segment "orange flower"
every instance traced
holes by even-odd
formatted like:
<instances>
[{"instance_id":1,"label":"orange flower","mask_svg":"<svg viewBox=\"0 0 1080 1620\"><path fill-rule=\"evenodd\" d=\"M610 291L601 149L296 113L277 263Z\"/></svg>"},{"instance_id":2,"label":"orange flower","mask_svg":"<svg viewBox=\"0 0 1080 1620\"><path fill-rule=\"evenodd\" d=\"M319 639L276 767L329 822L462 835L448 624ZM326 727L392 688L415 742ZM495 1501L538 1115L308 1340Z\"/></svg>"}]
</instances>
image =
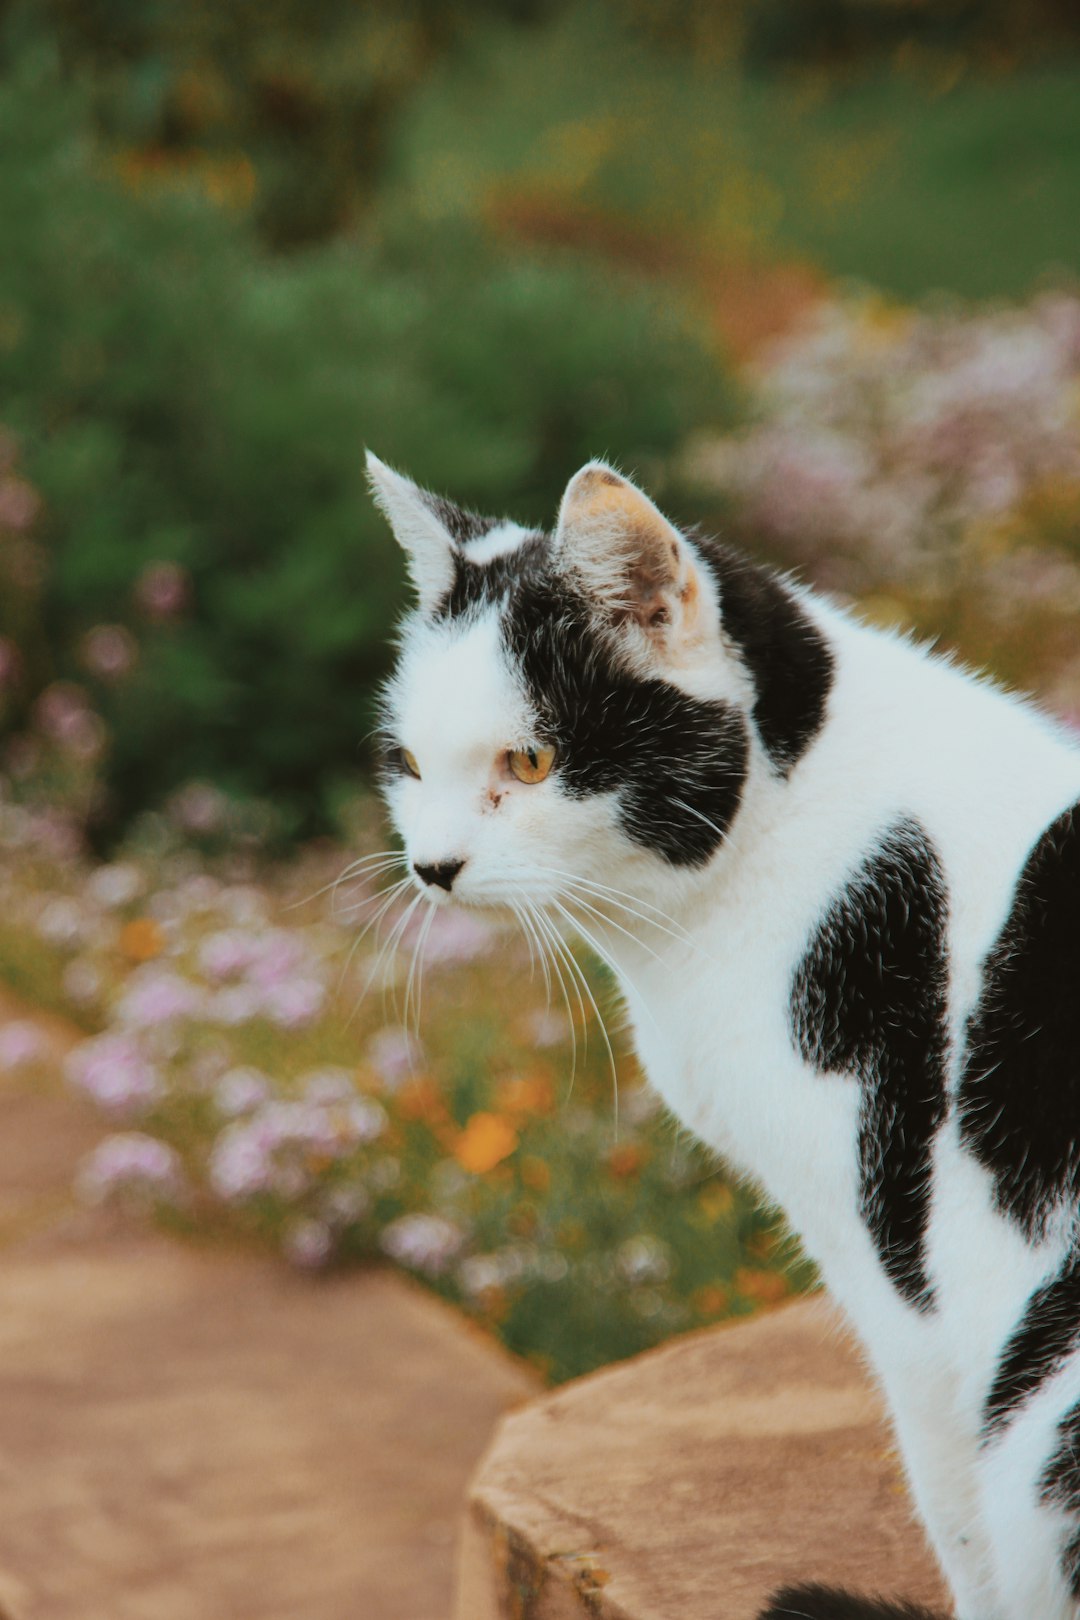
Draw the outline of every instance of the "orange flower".
<instances>
[{"instance_id":1,"label":"orange flower","mask_svg":"<svg viewBox=\"0 0 1080 1620\"><path fill-rule=\"evenodd\" d=\"M125 924L120 934L119 943L121 951L131 960L137 963L146 962L158 956L164 947L165 941L163 932L158 924L151 918L141 917L132 920Z\"/></svg>"},{"instance_id":2,"label":"orange flower","mask_svg":"<svg viewBox=\"0 0 1080 1620\"><path fill-rule=\"evenodd\" d=\"M610 1172L615 1178L626 1179L639 1173L646 1160L645 1150L639 1144L625 1143L612 1148L607 1157L607 1164Z\"/></svg>"},{"instance_id":3,"label":"orange flower","mask_svg":"<svg viewBox=\"0 0 1080 1620\"><path fill-rule=\"evenodd\" d=\"M421 1120L431 1125L442 1121L446 1114L445 1102L434 1080L429 1077L421 1076L406 1082L399 1090L396 1101L401 1116L408 1120Z\"/></svg>"},{"instance_id":4,"label":"orange flower","mask_svg":"<svg viewBox=\"0 0 1080 1620\"><path fill-rule=\"evenodd\" d=\"M699 1315L713 1319L726 1313L730 1302L727 1290L717 1285L706 1285L696 1290L692 1297L692 1301Z\"/></svg>"},{"instance_id":5,"label":"orange flower","mask_svg":"<svg viewBox=\"0 0 1080 1620\"><path fill-rule=\"evenodd\" d=\"M483 1112L472 1115L459 1137L455 1149L455 1156L462 1167L474 1174L483 1174L491 1170L514 1152L518 1144L517 1134L510 1122L502 1116L492 1113Z\"/></svg>"},{"instance_id":6,"label":"orange flower","mask_svg":"<svg viewBox=\"0 0 1080 1620\"><path fill-rule=\"evenodd\" d=\"M533 1156L525 1156L520 1162L520 1174L522 1183L533 1191L546 1192L550 1186L551 1172L548 1163L543 1159Z\"/></svg>"},{"instance_id":7,"label":"orange flower","mask_svg":"<svg viewBox=\"0 0 1080 1620\"><path fill-rule=\"evenodd\" d=\"M551 1112L554 1106L554 1093L550 1077L541 1071L528 1075L518 1076L502 1081L497 1090L497 1099L499 1107L508 1114L546 1114Z\"/></svg>"},{"instance_id":8,"label":"orange flower","mask_svg":"<svg viewBox=\"0 0 1080 1620\"><path fill-rule=\"evenodd\" d=\"M697 1200L699 1208L709 1221L715 1221L722 1215L730 1213L734 1204L734 1195L731 1186L722 1181L713 1183L703 1189Z\"/></svg>"},{"instance_id":9,"label":"orange flower","mask_svg":"<svg viewBox=\"0 0 1080 1620\"><path fill-rule=\"evenodd\" d=\"M788 1282L782 1274L744 1267L738 1269L735 1275L735 1286L743 1296L763 1304L777 1303L788 1295Z\"/></svg>"}]
</instances>

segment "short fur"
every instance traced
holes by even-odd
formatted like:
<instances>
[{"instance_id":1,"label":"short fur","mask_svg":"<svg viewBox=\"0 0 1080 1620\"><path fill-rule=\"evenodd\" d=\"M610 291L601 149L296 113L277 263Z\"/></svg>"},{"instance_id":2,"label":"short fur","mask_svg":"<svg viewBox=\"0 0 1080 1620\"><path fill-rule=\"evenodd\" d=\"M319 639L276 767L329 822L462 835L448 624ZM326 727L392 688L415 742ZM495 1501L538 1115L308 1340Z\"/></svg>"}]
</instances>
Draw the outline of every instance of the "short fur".
<instances>
[{"instance_id":1,"label":"short fur","mask_svg":"<svg viewBox=\"0 0 1080 1620\"><path fill-rule=\"evenodd\" d=\"M955 1598L958 1620L1077 1620L1080 1615L1080 828L1080 748L1038 710L904 639L872 630L814 594L669 523L638 488L599 462L571 479L552 535L461 513L372 460L373 486L408 554L421 605L404 623L400 663L385 695L386 797L420 887L431 901L523 911L539 942L569 918L616 969L642 1064L676 1115L781 1203L863 1342L891 1409L913 1494ZM804 1586L777 1596L767 1619L907 1620L908 1609ZM526 785L508 767L513 749L555 748L550 775Z\"/></svg>"}]
</instances>

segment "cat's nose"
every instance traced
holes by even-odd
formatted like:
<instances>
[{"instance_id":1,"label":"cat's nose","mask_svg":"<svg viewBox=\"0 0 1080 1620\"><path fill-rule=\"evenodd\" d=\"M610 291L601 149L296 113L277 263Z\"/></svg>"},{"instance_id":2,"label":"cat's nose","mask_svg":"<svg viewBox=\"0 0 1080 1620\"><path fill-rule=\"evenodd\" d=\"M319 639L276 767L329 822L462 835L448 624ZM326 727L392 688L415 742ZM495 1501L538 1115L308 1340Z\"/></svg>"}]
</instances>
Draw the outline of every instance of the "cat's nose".
<instances>
[{"instance_id":1,"label":"cat's nose","mask_svg":"<svg viewBox=\"0 0 1080 1620\"><path fill-rule=\"evenodd\" d=\"M431 865L415 862L414 869L423 882L429 885L436 885L449 892L457 875L465 864L464 860L453 860Z\"/></svg>"}]
</instances>

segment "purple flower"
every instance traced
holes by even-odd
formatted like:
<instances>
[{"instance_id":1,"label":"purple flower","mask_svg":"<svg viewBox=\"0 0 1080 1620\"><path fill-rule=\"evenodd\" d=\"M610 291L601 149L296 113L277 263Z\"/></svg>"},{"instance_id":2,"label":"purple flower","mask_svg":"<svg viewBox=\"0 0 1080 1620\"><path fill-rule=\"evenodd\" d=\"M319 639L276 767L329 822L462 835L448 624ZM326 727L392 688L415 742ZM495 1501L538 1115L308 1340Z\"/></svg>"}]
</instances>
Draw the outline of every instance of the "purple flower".
<instances>
[{"instance_id":1,"label":"purple flower","mask_svg":"<svg viewBox=\"0 0 1080 1620\"><path fill-rule=\"evenodd\" d=\"M145 1028L201 1015L204 1011L204 996L198 987L175 971L152 964L146 964L132 973L116 1006L116 1013L119 1020L128 1025Z\"/></svg>"},{"instance_id":2,"label":"purple flower","mask_svg":"<svg viewBox=\"0 0 1080 1620\"><path fill-rule=\"evenodd\" d=\"M138 645L133 635L122 625L107 624L94 627L84 637L81 648L82 661L89 672L106 681L121 680L133 670L138 657Z\"/></svg>"},{"instance_id":3,"label":"purple flower","mask_svg":"<svg viewBox=\"0 0 1080 1620\"><path fill-rule=\"evenodd\" d=\"M257 988L244 983L224 987L208 1000L206 1007L206 1017L226 1026L237 1026L252 1021L263 1013L263 998Z\"/></svg>"},{"instance_id":4,"label":"purple flower","mask_svg":"<svg viewBox=\"0 0 1080 1620\"><path fill-rule=\"evenodd\" d=\"M277 928L266 932L256 939L250 965L251 980L261 988L268 990L275 989L296 977L304 963L307 954L302 939L285 929Z\"/></svg>"},{"instance_id":5,"label":"purple flower","mask_svg":"<svg viewBox=\"0 0 1080 1620\"><path fill-rule=\"evenodd\" d=\"M333 1236L328 1226L321 1221L305 1218L294 1222L286 1231L283 1242L283 1253L292 1263L304 1269L318 1269L325 1265L330 1258L333 1250Z\"/></svg>"},{"instance_id":6,"label":"purple flower","mask_svg":"<svg viewBox=\"0 0 1080 1620\"><path fill-rule=\"evenodd\" d=\"M301 1077L300 1083L305 1101L314 1106L338 1105L356 1100L356 1089L349 1071L340 1067L328 1067L311 1071Z\"/></svg>"},{"instance_id":7,"label":"purple flower","mask_svg":"<svg viewBox=\"0 0 1080 1620\"><path fill-rule=\"evenodd\" d=\"M126 1132L112 1135L104 1139L83 1162L78 1175L79 1192L91 1203L101 1203L118 1194L146 1201L176 1201L184 1192L184 1179L180 1159L171 1147L156 1138L141 1132Z\"/></svg>"},{"instance_id":8,"label":"purple flower","mask_svg":"<svg viewBox=\"0 0 1080 1620\"><path fill-rule=\"evenodd\" d=\"M200 945L198 956L200 968L207 978L220 981L235 978L244 973L259 959L260 943L257 937L240 929L229 929L216 932L206 937Z\"/></svg>"},{"instance_id":9,"label":"purple flower","mask_svg":"<svg viewBox=\"0 0 1080 1620\"><path fill-rule=\"evenodd\" d=\"M191 782L174 794L167 805L171 819L181 831L197 835L211 835L221 832L225 825L228 811L228 801L223 793L211 784L203 782Z\"/></svg>"},{"instance_id":10,"label":"purple flower","mask_svg":"<svg viewBox=\"0 0 1080 1620\"><path fill-rule=\"evenodd\" d=\"M76 901L63 897L57 897L47 902L39 914L36 927L39 937L51 945L60 947L73 946L80 942L85 929L86 919Z\"/></svg>"},{"instance_id":11,"label":"purple flower","mask_svg":"<svg viewBox=\"0 0 1080 1620\"><path fill-rule=\"evenodd\" d=\"M344 1136L359 1144L368 1144L383 1134L388 1122L386 1113L379 1103L368 1097L357 1097L346 1105L341 1116L341 1128Z\"/></svg>"},{"instance_id":12,"label":"purple flower","mask_svg":"<svg viewBox=\"0 0 1080 1620\"><path fill-rule=\"evenodd\" d=\"M491 948L496 932L490 924L462 909L448 909L440 908L431 920L425 937L424 962L428 965L468 962L484 954Z\"/></svg>"},{"instance_id":13,"label":"purple flower","mask_svg":"<svg viewBox=\"0 0 1080 1620\"><path fill-rule=\"evenodd\" d=\"M92 961L77 959L67 964L62 977L62 987L65 995L72 1001L78 1004L87 1004L97 999L103 987L103 977L101 971Z\"/></svg>"},{"instance_id":14,"label":"purple flower","mask_svg":"<svg viewBox=\"0 0 1080 1620\"><path fill-rule=\"evenodd\" d=\"M129 862L115 862L98 868L87 883L87 892L100 904L110 909L118 909L128 904L143 891L143 879L138 867Z\"/></svg>"},{"instance_id":15,"label":"purple flower","mask_svg":"<svg viewBox=\"0 0 1080 1620\"><path fill-rule=\"evenodd\" d=\"M270 1095L270 1083L266 1075L254 1067L236 1067L223 1074L215 1087L215 1098L220 1112L226 1116L233 1117L252 1112L263 1104Z\"/></svg>"},{"instance_id":16,"label":"purple flower","mask_svg":"<svg viewBox=\"0 0 1080 1620\"><path fill-rule=\"evenodd\" d=\"M367 1047L367 1061L382 1080L389 1091L393 1091L416 1070L419 1059L419 1049L415 1041L403 1026L386 1026L373 1036Z\"/></svg>"},{"instance_id":17,"label":"purple flower","mask_svg":"<svg viewBox=\"0 0 1080 1620\"><path fill-rule=\"evenodd\" d=\"M326 990L323 984L314 978L300 978L280 987L264 997L265 1010L272 1021L284 1028L290 1029L302 1027L312 1022L322 1009L326 998Z\"/></svg>"},{"instance_id":18,"label":"purple flower","mask_svg":"<svg viewBox=\"0 0 1080 1620\"><path fill-rule=\"evenodd\" d=\"M150 1107L161 1095L164 1089L160 1073L146 1057L133 1035L107 1033L82 1042L69 1053L65 1068L68 1081L105 1109L120 1115L136 1114Z\"/></svg>"},{"instance_id":19,"label":"purple flower","mask_svg":"<svg viewBox=\"0 0 1080 1620\"><path fill-rule=\"evenodd\" d=\"M29 1020L13 1020L0 1026L0 1069L7 1071L33 1066L41 1063L49 1054L49 1042L40 1027Z\"/></svg>"},{"instance_id":20,"label":"purple flower","mask_svg":"<svg viewBox=\"0 0 1080 1620\"><path fill-rule=\"evenodd\" d=\"M191 580L186 570L174 562L163 561L151 564L141 572L135 586L135 598L140 608L151 618L161 620L175 617L188 605L191 595Z\"/></svg>"},{"instance_id":21,"label":"purple flower","mask_svg":"<svg viewBox=\"0 0 1080 1620\"><path fill-rule=\"evenodd\" d=\"M227 1201L242 1200L264 1191L288 1198L298 1197L317 1181L328 1166L341 1160L358 1146L374 1140L384 1130L387 1118L377 1103L365 1098L355 1098L352 1102L324 1107L305 1102L267 1101L248 1117L235 1120L219 1136L210 1157L210 1179L217 1193Z\"/></svg>"},{"instance_id":22,"label":"purple flower","mask_svg":"<svg viewBox=\"0 0 1080 1620\"><path fill-rule=\"evenodd\" d=\"M214 1189L226 1203L241 1200L270 1189L274 1179L273 1151L276 1144L275 1134L261 1121L245 1121L232 1124L218 1137L211 1154L209 1165L209 1178Z\"/></svg>"},{"instance_id":23,"label":"purple flower","mask_svg":"<svg viewBox=\"0 0 1080 1620\"><path fill-rule=\"evenodd\" d=\"M387 1255L399 1263L432 1276L441 1275L447 1270L464 1245L465 1235L459 1227L439 1216L418 1213L404 1215L389 1223L379 1238L380 1246Z\"/></svg>"}]
</instances>

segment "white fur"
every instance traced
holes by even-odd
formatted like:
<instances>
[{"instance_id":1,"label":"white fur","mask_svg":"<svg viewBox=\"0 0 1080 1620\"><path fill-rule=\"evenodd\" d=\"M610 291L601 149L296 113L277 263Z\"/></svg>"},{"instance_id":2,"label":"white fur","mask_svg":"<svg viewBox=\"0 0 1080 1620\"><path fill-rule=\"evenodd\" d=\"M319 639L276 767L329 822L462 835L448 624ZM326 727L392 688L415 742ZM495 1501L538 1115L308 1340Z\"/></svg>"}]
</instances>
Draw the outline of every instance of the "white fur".
<instances>
[{"instance_id":1,"label":"white fur","mask_svg":"<svg viewBox=\"0 0 1080 1620\"><path fill-rule=\"evenodd\" d=\"M825 728L785 781L755 744L741 808L724 843L704 870L674 869L624 837L610 798L571 800L560 792L557 770L541 784L524 787L505 771L506 750L529 743L534 718L499 645L494 611L450 627L412 626L390 699L401 741L419 761L421 781L404 777L390 790L391 809L412 860L465 860L453 900L478 905L549 902L565 872L633 898L639 919L597 899L587 927L617 969L637 1049L650 1079L679 1119L756 1180L782 1205L860 1335L890 1401L916 1500L955 1594L959 1620L1077 1620L1058 1568L1063 1532L1059 1514L1039 1503L1037 1485L1057 1419L1080 1394L1080 1366L1068 1364L988 1449L978 1445L981 1410L998 1358L1031 1292L1060 1263L1068 1234L1060 1229L1033 1246L993 1208L989 1178L948 1128L938 1140L927 1254L938 1309L923 1315L902 1300L885 1275L859 1210L855 1142L859 1089L846 1079L812 1073L795 1049L790 1026L790 986L815 927L858 863L901 816L917 817L939 854L948 882L954 1086L960 1035L980 989L980 965L1007 915L1018 872L1044 827L1080 796L1080 751L1034 709L895 635L879 634L804 591L801 603L826 636L835 656L835 679ZM708 635L688 664L667 674L688 692L749 704L748 677L717 629L715 595L702 579ZM511 539L495 529L488 548Z\"/></svg>"}]
</instances>

